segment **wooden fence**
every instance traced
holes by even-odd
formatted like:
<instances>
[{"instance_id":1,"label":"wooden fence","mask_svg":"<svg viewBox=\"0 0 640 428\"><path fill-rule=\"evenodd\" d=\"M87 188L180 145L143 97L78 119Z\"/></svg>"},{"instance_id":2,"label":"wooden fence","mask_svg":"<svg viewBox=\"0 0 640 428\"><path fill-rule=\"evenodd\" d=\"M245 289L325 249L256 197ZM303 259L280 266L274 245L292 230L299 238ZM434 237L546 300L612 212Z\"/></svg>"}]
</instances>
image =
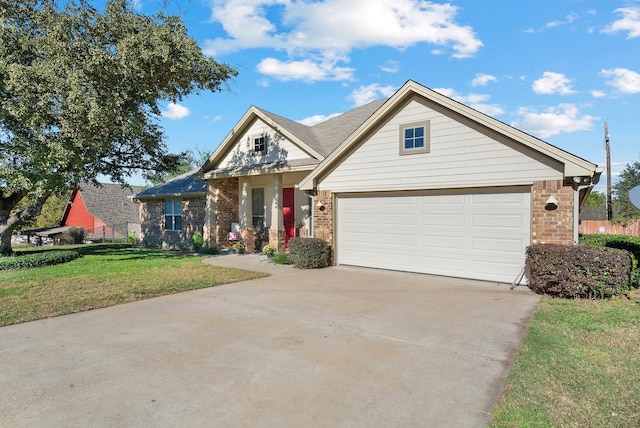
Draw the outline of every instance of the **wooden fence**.
<instances>
[{"instance_id":1,"label":"wooden fence","mask_svg":"<svg viewBox=\"0 0 640 428\"><path fill-rule=\"evenodd\" d=\"M630 220L626 223L616 223L614 224L605 220L582 220L579 226L579 234L615 234L640 237L640 219L633 219L635 220Z\"/></svg>"}]
</instances>

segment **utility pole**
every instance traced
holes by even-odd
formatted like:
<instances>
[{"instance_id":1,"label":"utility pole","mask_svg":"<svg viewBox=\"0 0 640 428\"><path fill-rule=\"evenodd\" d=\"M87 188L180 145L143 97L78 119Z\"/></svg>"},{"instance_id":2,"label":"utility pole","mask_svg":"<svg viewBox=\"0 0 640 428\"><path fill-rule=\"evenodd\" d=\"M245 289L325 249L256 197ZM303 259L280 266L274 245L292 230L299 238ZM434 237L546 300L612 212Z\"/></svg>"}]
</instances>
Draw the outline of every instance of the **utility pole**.
<instances>
[{"instance_id":1,"label":"utility pole","mask_svg":"<svg viewBox=\"0 0 640 428\"><path fill-rule=\"evenodd\" d=\"M612 203L611 186L611 171L610 148L610 144L608 126L608 121L605 121L604 125L605 135L606 166L607 172L606 197L606 217L608 221L611 221L613 217Z\"/></svg>"}]
</instances>

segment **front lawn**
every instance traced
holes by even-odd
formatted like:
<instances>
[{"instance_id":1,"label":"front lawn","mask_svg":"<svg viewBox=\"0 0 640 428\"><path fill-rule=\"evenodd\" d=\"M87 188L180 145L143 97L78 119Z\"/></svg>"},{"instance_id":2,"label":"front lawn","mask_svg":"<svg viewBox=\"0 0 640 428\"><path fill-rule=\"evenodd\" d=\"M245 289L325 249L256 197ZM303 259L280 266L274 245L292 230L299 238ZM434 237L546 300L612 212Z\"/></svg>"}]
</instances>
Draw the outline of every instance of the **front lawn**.
<instances>
[{"instance_id":1,"label":"front lawn","mask_svg":"<svg viewBox=\"0 0 640 428\"><path fill-rule=\"evenodd\" d=\"M514 367L508 378L506 389L500 403L493 411L493 427L640 427L640 307L640 292L636 289L627 296L621 296L606 300L570 300L544 297L538 306Z\"/></svg>"},{"instance_id":2,"label":"front lawn","mask_svg":"<svg viewBox=\"0 0 640 428\"><path fill-rule=\"evenodd\" d=\"M172 253L155 249L130 248L125 246L98 245L79 247L84 257L64 264L25 270L0 271L0 326L18 323L72 313L201 288L262 277L267 274L204 264L199 256Z\"/></svg>"}]
</instances>

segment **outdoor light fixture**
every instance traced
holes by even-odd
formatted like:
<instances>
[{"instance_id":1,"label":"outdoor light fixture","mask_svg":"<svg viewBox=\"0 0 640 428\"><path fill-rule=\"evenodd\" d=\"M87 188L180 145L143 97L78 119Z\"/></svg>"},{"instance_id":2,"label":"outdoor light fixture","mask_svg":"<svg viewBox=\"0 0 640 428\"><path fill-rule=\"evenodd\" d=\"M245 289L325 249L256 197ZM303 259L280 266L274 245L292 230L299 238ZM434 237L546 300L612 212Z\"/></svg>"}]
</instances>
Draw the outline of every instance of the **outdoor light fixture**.
<instances>
[{"instance_id":1,"label":"outdoor light fixture","mask_svg":"<svg viewBox=\"0 0 640 428\"><path fill-rule=\"evenodd\" d=\"M324 211L325 209L324 203L322 201L318 201L316 204L317 208L318 207L320 211Z\"/></svg>"},{"instance_id":2,"label":"outdoor light fixture","mask_svg":"<svg viewBox=\"0 0 640 428\"><path fill-rule=\"evenodd\" d=\"M556 198L552 195L546 200L545 205L546 203L545 208L546 210L550 211L554 210L558 208L558 202Z\"/></svg>"}]
</instances>

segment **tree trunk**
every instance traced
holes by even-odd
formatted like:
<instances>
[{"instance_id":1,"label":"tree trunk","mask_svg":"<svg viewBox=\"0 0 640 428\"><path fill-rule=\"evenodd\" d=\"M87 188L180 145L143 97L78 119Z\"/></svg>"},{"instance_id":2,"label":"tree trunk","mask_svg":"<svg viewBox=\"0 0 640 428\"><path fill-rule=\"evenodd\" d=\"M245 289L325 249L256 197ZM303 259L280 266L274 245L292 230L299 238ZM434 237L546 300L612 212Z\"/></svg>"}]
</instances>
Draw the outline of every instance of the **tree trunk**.
<instances>
[{"instance_id":1,"label":"tree trunk","mask_svg":"<svg viewBox=\"0 0 640 428\"><path fill-rule=\"evenodd\" d=\"M0 227L0 256L7 256L12 254L11 237L12 233L12 229L6 226L2 225Z\"/></svg>"}]
</instances>

